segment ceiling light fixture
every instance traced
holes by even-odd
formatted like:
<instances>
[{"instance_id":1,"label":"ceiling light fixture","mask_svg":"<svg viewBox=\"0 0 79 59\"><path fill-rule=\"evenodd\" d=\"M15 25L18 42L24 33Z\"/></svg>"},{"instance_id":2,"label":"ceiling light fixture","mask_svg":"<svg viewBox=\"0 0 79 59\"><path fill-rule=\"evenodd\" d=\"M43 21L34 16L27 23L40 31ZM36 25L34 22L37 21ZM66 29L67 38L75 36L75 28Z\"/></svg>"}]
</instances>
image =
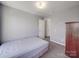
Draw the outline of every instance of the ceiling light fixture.
<instances>
[{"instance_id":1,"label":"ceiling light fixture","mask_svg":"<svg viewBox=\"0 0 79 59\"><path fill-rule=\"evenodd\" d=\"M46 6L46 2L40 1L38 2L36 2L36 7L40 9L44 9Z\"/></svg>"}]
</instances>

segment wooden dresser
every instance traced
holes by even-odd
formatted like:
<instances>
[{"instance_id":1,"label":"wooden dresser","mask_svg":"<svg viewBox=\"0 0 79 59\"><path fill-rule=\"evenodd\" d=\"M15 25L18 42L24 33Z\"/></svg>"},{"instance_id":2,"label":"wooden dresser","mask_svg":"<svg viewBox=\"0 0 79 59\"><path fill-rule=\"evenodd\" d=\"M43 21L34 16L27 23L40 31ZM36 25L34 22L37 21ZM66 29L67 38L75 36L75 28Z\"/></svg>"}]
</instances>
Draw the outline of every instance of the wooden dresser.
<instances>
[{"instance_id":1,"label":"wooden dresser","mask_svg":"<svg viewBox=\"0 0 79 59\"><path fill-rule=\"evenodd\" d=\"M71 57L73 57L78 58L79 56L79 22L66 22L66 43L65 50L65 54Z\"/></svg>"}]
</instances>

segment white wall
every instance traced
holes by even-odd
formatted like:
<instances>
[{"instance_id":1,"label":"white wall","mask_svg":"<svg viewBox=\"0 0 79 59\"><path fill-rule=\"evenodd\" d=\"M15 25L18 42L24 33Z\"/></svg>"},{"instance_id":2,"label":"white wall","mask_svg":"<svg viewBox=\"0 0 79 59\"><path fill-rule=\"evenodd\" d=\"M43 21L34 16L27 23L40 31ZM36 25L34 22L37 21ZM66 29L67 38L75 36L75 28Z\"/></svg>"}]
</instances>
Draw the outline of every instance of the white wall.
<instances>
[{"instance_id":1,"label":"white wall","mask_svg":"<svg viewBox=\"0 0 79 59\"><path fill-rule=\"evenodd\" d=\"M27 13L28 12L25 12L12 8L5 6L3 6L3 13L2 26L2 37L3 41L2 39L3 42L10 40L18 39L25 38L33 36L37 36L38 34L38 19L39 17L35 15Z\"/></svg>"},{"instance_id":2,"label":"white wall","mask_svg":"<svg viewBox=\"0 0 79 59\"><path fill-rule=\"evenodd\" d=\"M79 7L74 7L76 8L71 8L67 10L54 14L50 17L52 21L51 24L52 25L51 28L52 28L51 31L51 38L50 36L51 40L52 41L56 42L62 45L65 45L65 38L66 34L65 36L66 32L66 26L65 22L78 21L79 21Z\"/></svg>"}]
</instances>

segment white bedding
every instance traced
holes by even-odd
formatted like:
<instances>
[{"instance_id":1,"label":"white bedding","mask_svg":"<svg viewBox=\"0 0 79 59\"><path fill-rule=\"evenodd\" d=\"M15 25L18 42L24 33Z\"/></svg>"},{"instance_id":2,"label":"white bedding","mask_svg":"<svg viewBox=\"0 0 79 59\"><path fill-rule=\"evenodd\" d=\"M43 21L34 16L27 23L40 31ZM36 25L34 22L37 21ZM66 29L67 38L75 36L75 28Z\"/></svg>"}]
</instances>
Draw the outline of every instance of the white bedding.
<instances>
[{"instance_id":1,"label":"white bedding","mask_svg":"<svg viewBox=\"0 0 79 59\"><path fill-rule=\"evenodd\" d=\"M24 39L16 40L8 42L5 43L0 46L0 58L4 58L13 57L22 57L22 55L27 54L23 57L32 57L33 53L34 55L36 51L36 53L41 51L43 49L47 47L48 47L48 42L36 37L31 37L33 38Z\"/></svg>"}]
</instances>

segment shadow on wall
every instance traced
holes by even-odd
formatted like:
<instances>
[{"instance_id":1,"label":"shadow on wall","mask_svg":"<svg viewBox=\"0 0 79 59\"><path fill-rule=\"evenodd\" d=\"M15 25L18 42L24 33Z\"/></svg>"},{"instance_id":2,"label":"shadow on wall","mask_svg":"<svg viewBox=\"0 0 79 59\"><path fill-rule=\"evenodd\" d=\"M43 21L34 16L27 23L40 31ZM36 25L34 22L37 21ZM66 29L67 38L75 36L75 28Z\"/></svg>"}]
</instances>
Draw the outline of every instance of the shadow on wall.
<instances>
[{"instance_id":1,"label":"shadow on wall","mask_svg":"<svg viewBox=\"0 0 79 59\"><path fill-rule=\"evenodd\" d=\"M2 42L1 43L2 39L2 4L0 2L0 46Z\"/></svg>"}]
</instances>

